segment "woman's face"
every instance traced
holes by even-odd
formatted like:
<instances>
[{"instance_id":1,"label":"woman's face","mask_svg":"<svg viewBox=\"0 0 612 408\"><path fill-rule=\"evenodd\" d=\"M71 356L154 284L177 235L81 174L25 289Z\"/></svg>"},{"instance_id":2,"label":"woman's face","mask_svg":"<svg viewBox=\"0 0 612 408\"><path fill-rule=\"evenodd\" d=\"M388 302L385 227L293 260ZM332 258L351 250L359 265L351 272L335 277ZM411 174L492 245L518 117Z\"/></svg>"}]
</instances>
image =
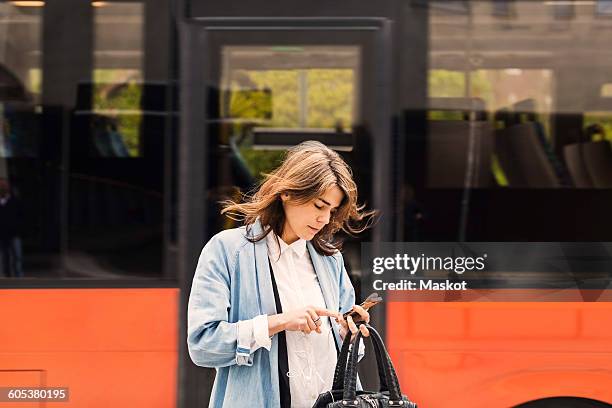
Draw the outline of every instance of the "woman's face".
<instances>
[{"instance_id":1,"label":"woman's face","mask_svg":"<svg viewBox=\"0 0 612 408\"><path fill-rule=\"evenodd\" d=\"M285 243L290 244L299 239L310 240L326 225L329 223L332 215L337 209L342 201L344 195L338 186L334 186L326 190L324 194L305 204L294 204L291 199L290 195L286 193L282 194L281 197L286 218L282 238Z\"/></svg>"}]
</instances>

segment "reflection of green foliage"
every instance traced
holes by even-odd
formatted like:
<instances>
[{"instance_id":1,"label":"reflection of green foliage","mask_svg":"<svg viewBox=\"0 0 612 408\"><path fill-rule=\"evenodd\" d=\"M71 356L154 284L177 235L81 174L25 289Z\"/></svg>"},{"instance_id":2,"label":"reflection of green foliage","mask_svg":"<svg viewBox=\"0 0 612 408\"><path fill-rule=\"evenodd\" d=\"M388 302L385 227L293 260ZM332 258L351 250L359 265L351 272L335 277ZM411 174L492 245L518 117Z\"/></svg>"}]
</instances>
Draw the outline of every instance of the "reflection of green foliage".
<instances>
[{"instance_id":1,"label":"reflection of green foliage","mask_svg":"<svg viewBox=\"0 0 612 408\"><path fill-rule=\"evenodd\" d=\"M497 156L493 154L491 165L491 170L494 178L499 186L503 186L505 187L509 186L509 183L505 173L501 165Z\"/></svg>"},{"instance_id":2,"label":"reflection of green foliage","mask_svg":"<svg viewBox=\"0 0 612 408\"><path fill-rule=\"evenodd\" d=\"M428 91L429 97L465 97L465 77L464 72L439 69L429 70L428 81Z\"/></svg>"},{"instance_id":3,"label":"reflection of green foliage","mask_svg":"<svg viewBox=\"0 0 612 408\"><path fill-rule=\"evenodd\" d=\"M429 97L441 98L450 97L460 98L467 97L466 92L466 80L465 73L461 71L454 71L439 69L429 70L428 82L429 90ZM471 92L471 97L477 97L485 100L487 108L493 106L494 97L492 81L487 77L488 71L482 70L470 72Z\"/></svg>"},{"instance_id":4,"label":"reflection of green foliage","mask_svg":"<svg viewBox=\"0 0 612 408\"><path fill-rule=\"evenodd\" d=\"M604 128L605 134L605 139L612 142L612 113L608 112L588 112L584 114L583 124L583 128L587 127L594 124L599 124Z\"/></svg>"},{"instance_id":5,"label":"reflection of green foliage","mask_svg":"<svg viewBox=\"0 0 612 408\"><path fill-rule=\"evenodd\" d=\"M291 70L271 70L269 71L240 71L241 74L249 79L257 89L267 89L271 90L272 96L272 119L268 125L278 127L295 127L299 124L298 109L298 90L297 71ZM230 117L240 117L239 106L233 103L234 99L232 96L230 107ZM240 89L237 83L231 83L232 89ZM262 111L267 108L268 103L266 103L266 108L261 107ZM258 112L253 114L256 115L261 114ZM255 102L250 104L254 106Z\"/></svg>"},{"instance_id":6,"label":"reflection of green foliage","mask_svg":"<svg viewBox=\"0 0 612 408\"><path fill-rule=\"evenodd\" d=\"M307 114L305 127L322 127L333 128L339 121L346 126L352 125L352 113L354 102L354 80L353 69L310 69L308 70L298 70L240 71L241 77L246 78L252 83L254 88L271 90L272 98L272 117L269 125L275 127L300 127L299 113L301 97L300 92L305 92ZM230 100L230 109L229 116L244 118L263 118L268 109L269 103L259 92L241 93L237 83L231 83L233 91ZM305 75L306 89L300 90L300 75Z\"/></svg>"},{"instance_id":7,"label":"reflection of green foliage","mask_svg":"<svg viewBox=\"0 0 612 408\"><path fill-rule=\"evenodd\" d=\"M471 83L471 96L483 99L485 101L485 105L488 109L492 109L494 105L494 96L493 82L487 75L488 71L483 70L479 70L471 73L470 79Z\"/></svg>"},{"instance_id":8,"label":"reflection of green foliage","mask_svg":"<svg viewBox=\"0 0 612 408\"><path fill-rule=\"evenodd\" d=\"M463 120L464 116L462 112L456 111L428 111L428 119L431 120Z\"/></svg>"},{"instance_id":9,"label":"reflection of green foliage","mask_svg":"<svg viewBox=\"0 0 612 408\"><path fill-rule=\"evenodd\" d=\"M39 68L33 68L29 70L29 89L32 93L40 95L42 92L42 70Z\"/></svg>"},{"instance_id":10,"label":"reflection of green foliage","mask_svg":"<svg viewBox=\"0 0 612 408\"><path fill-rule=\"evenodd\" d=\"M137 157L140 153L140 125L142 121L141 106L142 88L141 84L134 82L128 82L130 77L139 76L139 71L131 70L94 70L93 110L118 110L116 117L118 130L121 135L131 157ZM133 111L129 114L122 114L120 110L126 110Z\"/></svg>"},{"instance_id":11,"label":"reflection of green foliage","mask_svg":"<svg viewBox=\"0 0 612 408\"><path fill-rule=\"evenodd\" d=\"M307 72L308 93L307 94L307 126L318 128L332 128L341 123L346 127L352 125L352 110L354 103L354 83L353 70L349 69L312 69Z\"/></svg>"},{"instance_id":12,"label":"reflection of green foliage","mask_svg":"<svg viewBox=\"0 0 612 408\"><path fill-rule=\"evenodd\" d=\"M253 119L269 119L272 115L272 96L270 90L236 90L231 92L230 101L230 110L229 115L234 118Z\"/></svg>"},{"instance_id":13,"label":"reflection of green foliage","mask_svg":"<svg viewBox=\"0 0 612 408\"><path fill-rule=\"evenodd\" d=\"M117 119L118 131L122 136L124 142L129 153L130 157L138 157L140 153L139 131L142 120L142 115L138 114L138 115L121 116Z\"/></svg>"},{"instance_id":14,"label":"reflection of green foliage","mask_svg":"<svg viewBox=\"0 0 612 408\"><path fill-rule=\"evenodd\" d=\"M273 151L253 150L252 148L242 147L240 150L241 154L247 165L250 171L258 180L262 179L264 174L269 173L280 165L284 156L284 151Z\"/></svg>"},{"instance_id":15,"label":"reflection of green foliage","mask_svg":"<svg viewBox=\"0 0 612 408\"><path fill-rule=\"evenodd\" d=\"M257 71L240 70L236 72L242 83L248 82L251 89L271 90L271 102L272 114L270 120L265 122L265 126L293 128L301 127L332 128L341 123L345 128L351 126L353 121L352 115L355 95L353 69L307 69L305 70L279 70ZM246 119L250 118L261 119L269 116L270 102L262 92L244 92L244 86L240 86L237 82L231 82L229 112L224 112L225 116ZM260 178L262 173L268 173L280 164L284 152L254 150L246 142L239 149L251 173ZM232 134L239 134L244 124L233 124ZM305 108L306 112L305 123L300 123L300 108ZM306 107L300 107L301 101L305 101Z\"/></svg>"}]
</instances>

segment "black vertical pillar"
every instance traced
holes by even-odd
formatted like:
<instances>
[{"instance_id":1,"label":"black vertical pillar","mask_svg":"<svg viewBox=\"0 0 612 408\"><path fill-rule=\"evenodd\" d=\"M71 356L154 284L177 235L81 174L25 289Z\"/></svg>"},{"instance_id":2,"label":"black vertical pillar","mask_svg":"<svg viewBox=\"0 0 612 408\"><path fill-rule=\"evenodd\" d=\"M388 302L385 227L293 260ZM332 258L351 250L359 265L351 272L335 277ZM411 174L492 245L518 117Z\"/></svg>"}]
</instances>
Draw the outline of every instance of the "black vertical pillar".
<instances>
[{"instance_id":1,"label":"black vertical pillar","mask_svg":"<svg viewBox=\"0 0 612 408\"><path fill-rule=\"evenodd\" d=\"M410 188L414 193L416 200L420 199L419 194L425 186L426 164L426 141L428 97L429 45L429 12L427 4L420 2L403 2L400 25L398 32L398 71L396 75L398 110L399 117L398 126L400 135L397 150L400 156L398 160L399 165L403 167L402 176L398 188ZM407 239L405 228L406 223L405 214L400 214L401 223L396 234L398 240ZM401 201L401 194L398 194L398 206L397 211L401 212L406 203Z\"/></svg>"},{"instance_id":2,"label":"black vertical pillar","mask_svg":"<svg viewBox=\"0 0 612 408\"><path fill-rule=\"evenodd\" d=\"M206 44L206 31L201 27L184 22L179 25L179 42L181 50L180 63L181 80L180 85L180 98L181 112L180 127L179 168L178 259L179 284L181 291L180 301L179 368L179 408L198 407L208 406L212 384L215 374L214 370L197 367L189 357L186 342L187 305L196 264L205 239L206 215L206 170L210 156L208 149L205 114L206 110L206 68L210 65L205 63L207 53Z\"/></svg>"},{"instance_id":3,"label":"black vertical pillar","mask_svg":"<svg viewBox=\"0 0 612 408\"><path fill-rule=\"evenodd\" d=\"M42 70L43 136L41 154L43 166L41 191L45 202L42 218L43 246L45 250L62 254L67 246L68 206L68 179L70 164L70 129L71 113L76 103L77 86L80 81L89 81L91 77L93 56L92 51L93 35L92 6L89 1L75 0L53 0L45 3L43 16L42 51Z\"/></svg>"}]
</instances>

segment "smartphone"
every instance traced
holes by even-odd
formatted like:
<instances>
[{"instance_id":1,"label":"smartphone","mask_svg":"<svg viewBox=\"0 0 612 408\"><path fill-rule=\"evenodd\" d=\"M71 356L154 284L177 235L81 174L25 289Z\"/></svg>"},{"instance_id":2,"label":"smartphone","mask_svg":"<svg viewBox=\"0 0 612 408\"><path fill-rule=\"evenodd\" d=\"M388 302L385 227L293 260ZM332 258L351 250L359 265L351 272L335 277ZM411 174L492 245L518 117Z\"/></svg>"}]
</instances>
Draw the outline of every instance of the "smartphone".
<instances>
[{"instance_id":1,"label":"smartphone","mask_svg":"<svg viewBox=\"0 0 612 408\"><path fill-rule=\"evenodd\" d=\"M378 293L374 292L367 297L359 306L363 307L366 311L382 301L382 297L379 296ZM349 315L350 315L355 323L363 322L362 321L361 317L356 311L352 310L343 314L345 321Z\"/></svg>"}]
</instances>

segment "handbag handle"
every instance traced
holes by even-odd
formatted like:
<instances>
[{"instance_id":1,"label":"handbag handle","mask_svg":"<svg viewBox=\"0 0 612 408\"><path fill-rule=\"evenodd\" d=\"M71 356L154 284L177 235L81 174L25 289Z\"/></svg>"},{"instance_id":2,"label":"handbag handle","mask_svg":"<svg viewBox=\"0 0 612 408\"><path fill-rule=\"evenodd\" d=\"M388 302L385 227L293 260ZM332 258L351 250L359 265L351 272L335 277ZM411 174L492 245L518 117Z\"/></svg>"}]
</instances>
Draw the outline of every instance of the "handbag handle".
<instances>
[{"instance_id":1,"label":"handbag handle","mask_svg":"<svg viewBox=\"0 0 612 408\"><path fill-rule=\"evenodd\" d=\"M338 358L335 370L332 386L331 390L336 390L343 389L344 381L344 375L346 368L347 358L349 349L351 336L347 333L344 338Z\"/></svg>"},{"instance_id":2,"label":"handbag handle","mask_svg":"<svg viewBox=\"0 0 612 408\"><path fill-rule=\"evenodd\" d=\"M340 352L336 366L333 381L332 390L342 390L344 387L344 381L347 363L347 357L349 353L349 349L351 344L351 333L347 331ZM383 357L380 352L379 348L375 347L375 355L377 363L377 367L379 376L379 391L381 392L388 391L386 377L384 374L382 361Z\"/></svg>"},{"instance_id":3,"label":"handbag handle","mask_svg":"<svg viewBox=\"0 0 612 408\"><path fill-rule=\"evenodd\" d=\"M385 357L376 363L383 366L384 377L389 388L389 395L390 401L402 401L402 395L396 373L383 342L378 332L368 324L366 324L370 334L374 348L378 349L380 356ZM352 402L356 400L356 384L358 351L354 345L351 351L344 381L343 400ZM360 330L353 344L357 344L363 337Z\"/></svg>"}]
</instances>

